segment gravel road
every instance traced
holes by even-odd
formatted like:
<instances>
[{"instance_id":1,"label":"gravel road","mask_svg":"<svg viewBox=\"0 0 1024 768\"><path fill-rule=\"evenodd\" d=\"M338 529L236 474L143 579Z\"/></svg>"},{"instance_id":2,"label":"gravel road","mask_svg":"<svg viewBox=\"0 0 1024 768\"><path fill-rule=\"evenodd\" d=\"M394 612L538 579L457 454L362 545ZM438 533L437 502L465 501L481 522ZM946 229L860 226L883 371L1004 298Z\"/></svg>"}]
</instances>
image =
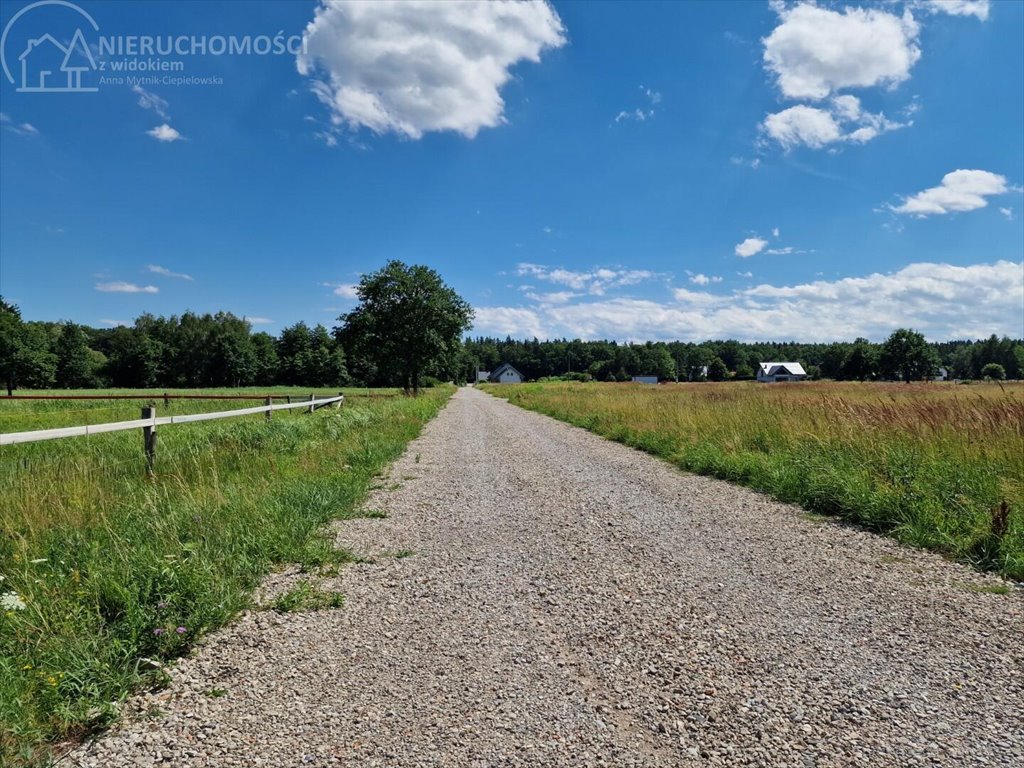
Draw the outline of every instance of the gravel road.
<instances>
[{"instance_id":1,"label":"gravel road","mask_svg":"<svg viewBox=\"0 0 1024 768\"><path fill-rule=\"evenodd\" d=\"M976 592L999 581L864 532L808 518L799 510L723 482L681 473L656 459L470 389L462 389L393 467L387 484L367 504L389 516L338 523L338 543L373 560L346 567L331 587L345 591L345 608L294 614L254 611L211 638L172 670L169 689L137 698L124 725L67 757L81 766L617 766L1023 766L1024 758L1024 595ZM295 574L272 576L266 593L285 588Z\"/></svg>"}]
</instances>

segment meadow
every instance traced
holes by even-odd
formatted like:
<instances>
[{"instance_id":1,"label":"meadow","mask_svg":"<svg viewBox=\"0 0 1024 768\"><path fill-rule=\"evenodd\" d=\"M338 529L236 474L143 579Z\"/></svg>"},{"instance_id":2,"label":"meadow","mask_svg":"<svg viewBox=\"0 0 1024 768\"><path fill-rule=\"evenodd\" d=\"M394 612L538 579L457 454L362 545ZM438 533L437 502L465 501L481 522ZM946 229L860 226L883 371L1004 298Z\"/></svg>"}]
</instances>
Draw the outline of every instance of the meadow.
<instances>
[{"instance_id":1,"label":"meadow","mask_svg":"<svg viewBox=\"0 0 1024 768\"><path fill-rule=\"evenodd\" d=\"M589 383L548 383L483 387L489 393L666 459L684 470L737 482L819 514L830 515L1013 579L1024 581L1024 384L954 384L822 383L767 384L732 382L648 385Z\"/></svg>"},{"instance_id":2,"label":"meadow","mask_svg":"<svg viewBox=\"0 0 1024 768\"><path fill-rule=\"evenodd\" d=\"M437 387L412 398L394 396L396 391L347 390L345 407L275 412L271 421L259 415L161 428L155 475L147 477L139 430L0 447L0 765L42 763L54 741L87 733L111 722L130 690L160 683L162 662L187 652L199 637L252 606L250 594L265 574L282 563L298 563L311 577L338 568L349 556L335 549L323 529L329 520L358 514L358 506L375 478L448 400L452 387ZM0 401L0 431L9 432L138 418L140 408L151 398L161 415L241 408L255 404L243 401L172 401L165 408L162 390L131 401ZM309 397L310 390L273 388L273 394ZM321 604L337 604L339 596L327 596ZM315 391L321 395L338 394L336 389Z\"/></svg>"}]
</instances>

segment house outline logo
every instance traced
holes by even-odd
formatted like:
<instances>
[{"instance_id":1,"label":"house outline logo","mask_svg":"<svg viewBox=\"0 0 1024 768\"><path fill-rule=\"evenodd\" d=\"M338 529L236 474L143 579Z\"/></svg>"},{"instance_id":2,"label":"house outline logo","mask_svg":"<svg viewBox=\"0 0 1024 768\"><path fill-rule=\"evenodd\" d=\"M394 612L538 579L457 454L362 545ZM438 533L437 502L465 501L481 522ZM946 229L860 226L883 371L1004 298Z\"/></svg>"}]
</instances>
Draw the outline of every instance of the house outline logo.
<instances>
[{"instance_id":1,"label":"house outline logo","mask_svg":"<svg viewBox=\"0 0 1024 768\"><path fill-rule=\"evenodd\" d=\"M99 88L82 85L82 73L97 70L96 63L81 27L77 27L71 39L65 46L49 33L27 41L25 48L18 56L20 80L16 80L10 69L7 59L7 48L8 36L14 24L24 15L34 9L45 6L61 6L69 8L81 15L97 33L100 27L89 13L67 0L39 0L22 9L11 18L0 36L0 63L7 80L17 86L15 91L26 93L81 93L96 92ZM61 63L55 68L46 68L38 63L47 50L58 55Z\"/></svg>"}]
</instances>

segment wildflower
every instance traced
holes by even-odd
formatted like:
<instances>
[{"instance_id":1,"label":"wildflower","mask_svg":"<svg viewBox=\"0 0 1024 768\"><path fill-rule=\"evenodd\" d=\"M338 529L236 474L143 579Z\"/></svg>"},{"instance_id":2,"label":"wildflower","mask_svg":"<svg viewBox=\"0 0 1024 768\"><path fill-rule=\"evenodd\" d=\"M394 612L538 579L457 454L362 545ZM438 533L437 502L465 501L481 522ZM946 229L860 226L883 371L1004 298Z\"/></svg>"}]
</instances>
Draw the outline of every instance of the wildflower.
<instances>
[{"instance_id":1,"label":"wildflower","mask_svg":"<svg viewBox=\"0 0 1024 768\"><path fill-rule=\"evenodd\" d=\"M53 676L49 676L47 679L48 684L52 687L56 687L58 683L57 679Z\"/></svg>"},{"instance_id":2,"label":"wildflower","mask_svg":"<svg viewBox=\"0 0 1024 768\"><path fill-rule=\"evenodd\" d=\"M22 598L15 592L0 593L0 608L6 611L23 610L26 608L26 604Z\"/></svg>"},{"instance_id":3,"label":"wildflower","mask_svg":"<svg viewBox=\"0 0 1024 768\"><path fill-rule=\"evenodd\" d=\"M154 628L152 633L156 636L160 636L160 635L164 634L165 630L162 628Z\"/></svg>"},{"instance_id":4,"label":"wildflower","mask_svg":"<svg viewBox=\"0 0 1024 768\"><path fill-rule=\"evenodd\" d=\"M162 601L161 601L157 603L157 609L162 611L166 609L168 606L166 602Z\"/></svg>"},{"instance_id":5,"label":"wildflower","mask_svg":"<svg viewBox=\"0 0 1024 768\"><path fill-rule=\"evenodd\" d=\"M178 635L183 634L187 632L187 631L186 627L182 626L180 626L175 630Z\"/></svg>"}]
</instances>

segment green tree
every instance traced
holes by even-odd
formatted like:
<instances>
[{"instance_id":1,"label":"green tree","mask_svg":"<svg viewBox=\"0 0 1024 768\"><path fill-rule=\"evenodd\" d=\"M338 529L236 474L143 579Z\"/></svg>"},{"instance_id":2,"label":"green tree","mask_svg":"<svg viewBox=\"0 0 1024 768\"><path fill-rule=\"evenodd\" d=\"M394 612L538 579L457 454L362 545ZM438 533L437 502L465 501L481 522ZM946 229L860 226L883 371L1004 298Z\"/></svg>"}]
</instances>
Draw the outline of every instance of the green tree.
<instances>
[{"instance_id":1,"label":"green tree","mask_svg":"<svg viewBox=\"0 0 1024 768\"><path fill-rule=\"evenodd\" d=\"M876 347L864 338L857 338L850 349L842 366L841 375L843 379L864 381L875 376L878 371L878 353Z\"/></svg>"},{"instance_id":2,"label":"green tree","mask_svg":"<svg viewBox=\"0 0 1024 768\"><path fill-rule=\"evenodd\" d=\"M56 342L55 351L57 356L56 377L58 386L66 388L80 388L92 386L95 382L94 365L88 344L88 338L82 327L72 322L65 322L62 326Z\"/></svg>"},{"instance_id":3,"label":"green tree","mask_svg":"<svg viewBox=\"0 0 1024 768\"><path fill-rule=\"evenodd\" d=\"M360 302L357 308L339 318L342 324L336 331L349 352L373 361L378 369L398 382L407 393L417 394L424 374L433 366L437 366L461 345L461 336L471 325L473 313L469 304L444 282L436 271L420 265L409 266L394 259L379 271L363 276L357 290Z\"/></svg>"},{"instance_id":4,"label":"green tree","mask_svg":"<svg viewBox=\"0 0 1024 768\"><path fill-rule=\"evenodd\" d=\"M914 380L926 379L933 376L939 364L938 354L926 341L923 335L910 329L896 329L883 345L880 361L883 373L893 378L899 378L908 383Z\"/></svg>"},{"instance_id":5,"label":"green tree","mask_svg":"<svg viewBox=\"0 0 1024 768\"><path fill-rule=\"evenodd\" d=\"M18 386L31 389L46 389L54 386L56 379L57 357L51 350L52 339L47 324L36 322L27 322L23 325L21 340L15 359L15 368Z\"/></svg>"},{"instance_id":6,"label":"green tree","mask_svg":"<svg viewBox=\"0 0 1024 768\"><path fill-rule=\"evenodd\" d=\"M982 369L981 373L983 378L997 380L1001 381L1006 379L1006 372L1003 366L997 363L987 363Z\"/></svg>"},{"instance_id":7,"label":"green tree","mask_svg":"<svg viewBox=\"0 0 1024 768\"><path fill-rule=\"evenodd\" d=\"M260 332L252 335L252 346L255 360L254 383L263 386L275 385L278 379L278 368L279 362L274 339L271 335L265 332Z\"/></svg>"},{"instance_id":8,"label":"green tree","mask_svg":"<svg viewBox=\"0 0 1024 768\"><path fill-rule=\"evenodd\" d=\"M714 356L708 365L707 378L713 381L723 381L728 375L729 371L724 361L719 356Z\"/></svg>"},{"instance_id":9,"label":"green tree","mask_svg":"<svg viewBox=\"0 0 1024 768\"><path fill-rule=\"evenodd\" d=\"M3 381L10 397L18 383L18 360L22 347L23 327L20 311L18 307L7 302L0 295L0 377Z\"/></svg>"}]
</instances>

